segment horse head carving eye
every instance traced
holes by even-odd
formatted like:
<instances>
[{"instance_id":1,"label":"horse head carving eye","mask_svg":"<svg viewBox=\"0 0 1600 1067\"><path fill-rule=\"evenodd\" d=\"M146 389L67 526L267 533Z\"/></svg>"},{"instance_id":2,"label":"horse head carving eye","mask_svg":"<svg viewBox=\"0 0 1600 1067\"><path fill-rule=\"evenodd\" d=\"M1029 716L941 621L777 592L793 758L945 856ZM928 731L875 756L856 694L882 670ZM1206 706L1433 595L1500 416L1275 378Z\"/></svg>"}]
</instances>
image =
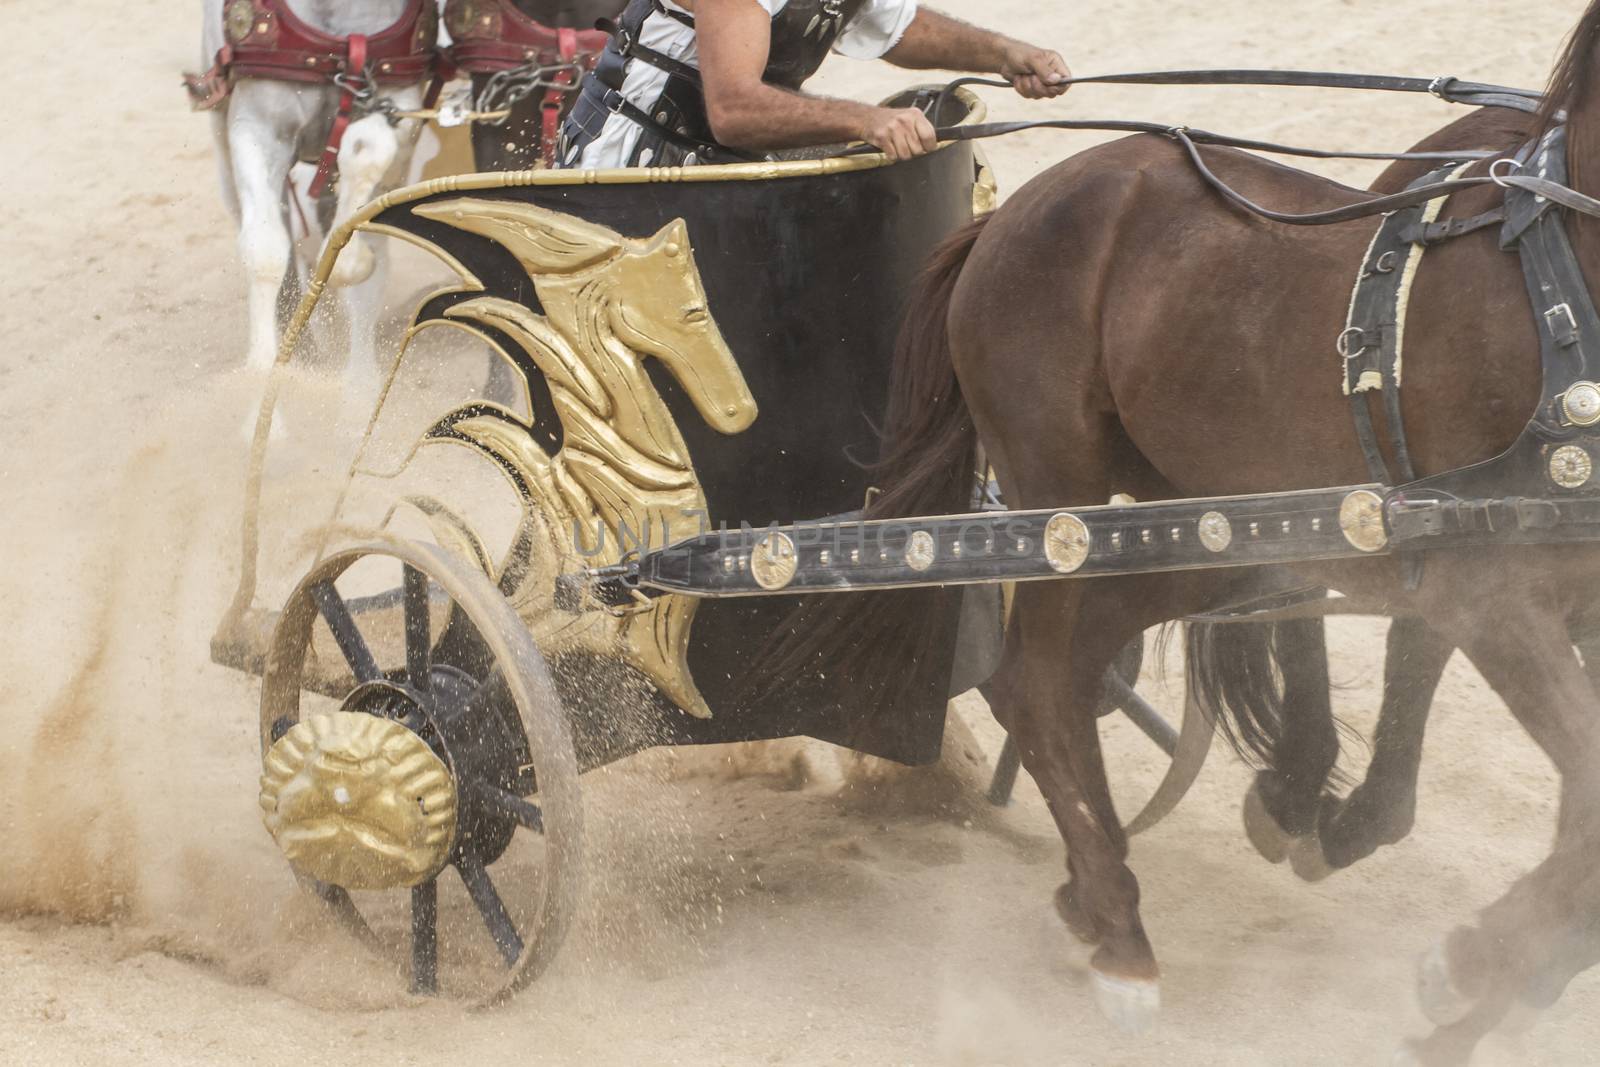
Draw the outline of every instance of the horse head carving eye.
<instances>
[{"instance_id":1,"label":"horse head carving eye","mask_svg":"<svg viewBox=\"0 0 1600 1067\"><path fill-rule=\"evenodd\" d=\"M686 324L699 325L709 321L709 313L703 305L692 305L685 308L683 314L683 320Z\"/></svg>"}]
</instances>

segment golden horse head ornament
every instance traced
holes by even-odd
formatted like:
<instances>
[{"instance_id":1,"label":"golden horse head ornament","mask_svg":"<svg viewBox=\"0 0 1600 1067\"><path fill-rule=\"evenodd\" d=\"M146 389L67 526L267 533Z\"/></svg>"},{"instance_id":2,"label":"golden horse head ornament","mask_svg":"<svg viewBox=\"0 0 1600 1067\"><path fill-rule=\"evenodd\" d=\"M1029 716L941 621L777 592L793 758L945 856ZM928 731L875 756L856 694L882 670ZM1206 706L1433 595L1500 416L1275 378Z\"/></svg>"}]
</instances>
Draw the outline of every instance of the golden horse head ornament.
<instances>
[{"instance_id":1,"label":"golden horse head ornament","mask_svg":"<svg viewBox=\"0 0 1600 1067\"><path fill-rule=\"evenodd\" d=\"M650 357L666 366L707 424L728 435L746 430L758 414L756 403L711 314L683 220L673 221L649 238L632 239L590 222L518 201L463 198L414 208L415 214L492 240L510 252L531 278L541 311L501 297L478 296L453 305L445 314L459 326L490 328L511 339L546 380L561 427L561 447L552 454L537 443L529 425L507 412L485 414L482 405L459 409L436 424L429 437L468 444L496 458L528 500L522 538L527 559L507 562L518 569L512 600L548 656L583 650L631 664L681 708L695 715L710 714L687 667L686 655L695 602L670 596L625 616L571 615L554 608L554 582L560 574L619 560L625 549L644 541L654 547L697 534L705 520L706 501L678 426L643 365Z\"/></svg>"}]
</instances>

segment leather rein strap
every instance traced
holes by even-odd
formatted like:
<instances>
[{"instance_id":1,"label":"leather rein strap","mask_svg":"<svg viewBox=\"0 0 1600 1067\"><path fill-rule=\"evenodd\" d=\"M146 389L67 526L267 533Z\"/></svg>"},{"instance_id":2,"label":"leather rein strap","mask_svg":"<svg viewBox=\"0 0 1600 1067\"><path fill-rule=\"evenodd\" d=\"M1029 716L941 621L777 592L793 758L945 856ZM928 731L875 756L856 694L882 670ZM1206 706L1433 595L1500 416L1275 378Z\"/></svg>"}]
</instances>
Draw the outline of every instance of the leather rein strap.
<instances>
[{"instance_id":1,"label":"leather rein strap","mask_svg":"<svg viewBox=\"0 0 1600 1067\"><path fill-rule=\"evenodd\" d=\"M1313 149L1231 136L1187 127L1127 120L1062 120L987 123L941 127L935 130L940 142L984 139L1039 129L1083 130L1164 135L1185 149L1200 176L1233 205L1267 220L1292 225L1324 225L1356 220L1415 206L1469 187L1487 184L1530 191L1584 214L1600 217L1600 201L1553 182L1519 174L1497 174L1424 183L1395 194L1368 199L1337 208L1308 213L1280 213L1255 203L1231 187L1210 169L1199 150L1201 144L1315 159L1459 161L1496 158L1505 153L1478 151L1432 152L1368 152ZM1450 102L1474 106L1493 106L1533 113L1541 106L1542 94L1537 91L1461 80L1448 76L1428 78L1324 72L1241 69L1220 69L1109 74L1068 79L1066 84L1257 85L1337 88L1429 94ZM945 101L959 86L974 85L1010 88L1009 81L964 76L944 86L931 113L941 115ZM878 151L870 145L847 148L841 155L856 155ZM1455 235L1441 230L1434 238ZM1485 216L1483 224L1499 221Z\"/></svg>"},{"instance_id":2,"label":"leather rein strap","mask_svg":"<svg viewBox=\"0 0 1600 1067\"><path fill-rule=\"evenodd\" d=\"M1539 91L1466 81L1450 76L1428 78L1336 72L1248 69L1212 69L1123 73L1069 78L1063 84L1215 85L1329 88L1416 93L1427 93L1449 102L1475 106L1496 106L1528 111L1536 111L1543 97ZM945 86L944 96L963 85L980 85L1010 88L1010 82L980 77L962 77Z\"/></svg>"}]
</instances>

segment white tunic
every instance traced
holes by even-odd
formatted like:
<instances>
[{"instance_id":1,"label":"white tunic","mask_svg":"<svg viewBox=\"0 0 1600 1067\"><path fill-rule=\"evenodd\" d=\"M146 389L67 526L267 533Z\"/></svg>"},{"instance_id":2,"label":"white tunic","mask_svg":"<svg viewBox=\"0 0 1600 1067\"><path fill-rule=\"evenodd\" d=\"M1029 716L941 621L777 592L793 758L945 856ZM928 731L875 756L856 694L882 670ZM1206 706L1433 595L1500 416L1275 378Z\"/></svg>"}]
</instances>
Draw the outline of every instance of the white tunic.
<instances>
[{"instance_id":1,"label":"white tunic","mask_svg":"<svg viewBox=\"0 0 1600 1067\"><path fill-rule=\"evenodd\" d=\"M866 0L853 19L842 28L832 48L835 53L858 59L879 59L897 45L917 13L917 0ZM620 115L610 115L599 136L589 143L579 157L563 165L575 168L626 167L642 131L637 124ZM638 43L681 62L698 67L698 52L695 30L677 20L654 11L643 22ZM644 61L631 62L621 91L624 98L648 112L659 98L669 74ZM772 17L781 12L789 0L754 0ZM663 0L663 7L682 12L686 10L670 0ZM650 166L649 152L639 160L639 166Z\"/></svg>"}]
</instances>

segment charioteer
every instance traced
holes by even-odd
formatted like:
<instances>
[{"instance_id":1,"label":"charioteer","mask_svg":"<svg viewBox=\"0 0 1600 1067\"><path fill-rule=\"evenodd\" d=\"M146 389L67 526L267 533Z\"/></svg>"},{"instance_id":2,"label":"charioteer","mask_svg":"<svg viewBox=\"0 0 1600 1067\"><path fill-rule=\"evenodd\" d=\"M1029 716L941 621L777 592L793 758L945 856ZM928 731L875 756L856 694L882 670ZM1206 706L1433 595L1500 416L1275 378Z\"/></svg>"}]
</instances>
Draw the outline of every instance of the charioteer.
<instances>
[{"instance_id":1,"label":"charioteer","mask_svg":"<svg viewBox=\"0 0 1600 1067\"><path fill-rule=\"evenodd\" d=\"M775 151L859 140L874 145L895 161L921 155L936 148L935 126L919 108L881 107L801 91L831 51L859 59L883 59L903 68L952 70L1002 75L1026 98L1061 96L1070 85L1070 71L1060 54L975 26L905 0L630 0L597 67L587 77L562 133L561 166L572 168L687 165L760 159Z\"/></svg>"}]
</instances>

